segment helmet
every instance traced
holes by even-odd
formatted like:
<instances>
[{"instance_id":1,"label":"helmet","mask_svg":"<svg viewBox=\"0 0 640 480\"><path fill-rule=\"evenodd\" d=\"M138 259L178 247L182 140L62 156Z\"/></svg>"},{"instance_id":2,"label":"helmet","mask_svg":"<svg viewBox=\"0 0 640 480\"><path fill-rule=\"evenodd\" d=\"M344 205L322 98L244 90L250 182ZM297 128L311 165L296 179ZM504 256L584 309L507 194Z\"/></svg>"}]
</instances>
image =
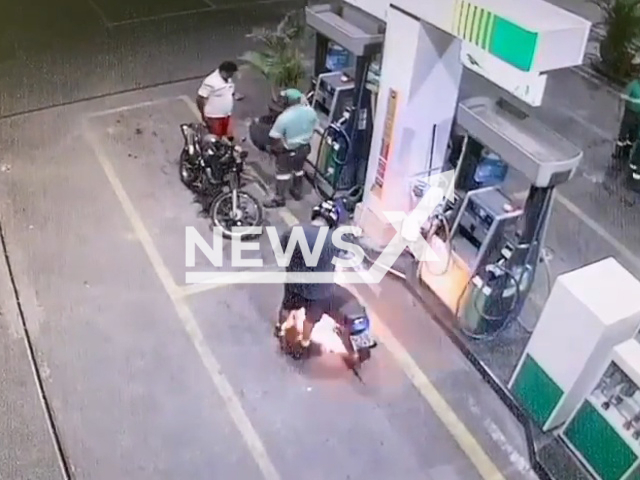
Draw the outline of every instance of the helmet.
<instances>
[{"instance_id":1,"label":"helmet","mask_svg":"<svg viewBox=\"0 0 640 480\"><path fill-rule=\"evenodd\" d=\"M329 226L331 228L336 228L339 222L340 217L339 210L336 204L332 200L327 200L318 205L312 209L311 216L312 221L319 217L323 218Z\"/></svg>"}]
</instances>

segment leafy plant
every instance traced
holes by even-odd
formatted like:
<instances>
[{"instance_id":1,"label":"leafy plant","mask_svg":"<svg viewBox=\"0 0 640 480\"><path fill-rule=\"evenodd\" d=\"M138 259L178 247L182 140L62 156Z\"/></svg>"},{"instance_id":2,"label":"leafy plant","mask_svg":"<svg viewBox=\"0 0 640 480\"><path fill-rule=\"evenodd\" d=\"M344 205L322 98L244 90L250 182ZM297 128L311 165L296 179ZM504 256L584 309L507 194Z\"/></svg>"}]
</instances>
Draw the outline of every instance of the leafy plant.
<instances>
[{"instance_id":1,"label":"leafy plant","mask_svg":"<svg viewBox=\"0 0 640 480\"><path fill-rule=\"evenodd\" d=\"M274 30L262 28L256 30L247 36L260 44L261 48L246 52L238 58L245 67L249 67L263 75L270 84L275 99L277 92L285 88L298 88L305 76L304 56L301 47L306 31L304 22L301 21L299 12L291 12L285 16Z\"/></svg>"},{"instance_id":2,"label":"leafy plant","mask_svg":"<svg viewBox=\"0 0 640 480\"><path fill-rule=\"evenodd\" d=\"M599 7L604 17L600 24L605 30L604 36L600 43L600 60L599 69L608 76L614 79L622 81L627 79L635 73L635 67L633 61L638 51L638 43L640 39L640 0L590 0Z\"/></svg>"}]
</instances>

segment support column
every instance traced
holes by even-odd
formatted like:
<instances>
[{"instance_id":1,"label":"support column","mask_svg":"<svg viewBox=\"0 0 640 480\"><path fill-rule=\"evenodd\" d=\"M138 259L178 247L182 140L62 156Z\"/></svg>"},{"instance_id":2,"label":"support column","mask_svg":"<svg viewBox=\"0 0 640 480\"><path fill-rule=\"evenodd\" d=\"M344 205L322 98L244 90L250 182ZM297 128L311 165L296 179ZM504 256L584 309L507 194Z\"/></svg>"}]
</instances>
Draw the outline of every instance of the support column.
<instances>
[{"instance_id":1,"label":"support column","mask_svg":"<svg viewBox=\"0 0 640 480\"><path fill-rule=\"evenodd\" d=\"M364 201L358 208L357 216L360 224L369 238L380 245L386 245L395 233L395 229L389 224L383 212L388 211L408 211L411 207L410 184L411 177L430 170L435 174L439 173L443 165L452 124L457 104L460 83L463 67L460 61L460 40L441 30L391 6L388 11L380 86L373 134L369 156Z\"/></svg>"}]
</instances>

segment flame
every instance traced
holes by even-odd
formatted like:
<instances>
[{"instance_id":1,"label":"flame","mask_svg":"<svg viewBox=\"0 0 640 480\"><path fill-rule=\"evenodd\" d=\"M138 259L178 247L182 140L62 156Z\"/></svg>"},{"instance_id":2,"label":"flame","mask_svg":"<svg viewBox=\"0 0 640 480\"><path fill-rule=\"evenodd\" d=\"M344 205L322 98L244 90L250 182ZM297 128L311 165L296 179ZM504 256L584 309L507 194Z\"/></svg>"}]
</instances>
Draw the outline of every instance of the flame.
<instances>
[{"instance_id":1,"label":"flame","mask_svg":"<svg viewBox=\"0 0 640 480\"><path fill-rule=\"evenodd\" d=\"M334 319L327 315L323 315L321 319L315 326L311 335L311 341L320 346L323 352L338 354L346 354L347 352L339 336L336 332L337 324ZM293 312L287 323L294 322L297 329L300 334L302 333L304 318L305 320L305 311L304 308L297 311Z\"/></svg>"}]
</instances>

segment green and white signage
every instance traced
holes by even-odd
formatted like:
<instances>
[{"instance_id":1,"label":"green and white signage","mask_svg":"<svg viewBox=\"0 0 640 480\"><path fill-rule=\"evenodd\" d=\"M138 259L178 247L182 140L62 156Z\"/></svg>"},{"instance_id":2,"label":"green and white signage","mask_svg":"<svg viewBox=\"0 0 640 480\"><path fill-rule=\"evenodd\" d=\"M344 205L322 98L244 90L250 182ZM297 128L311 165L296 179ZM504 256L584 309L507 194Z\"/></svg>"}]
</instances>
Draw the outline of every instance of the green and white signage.
<instances>
[{"instance_id":1,"label":"green and white signage","mask_svg":"<svg viewBox=\"0 0 640 480\"><path fill-rule=\"evenodd\" d=\"M591 24L586 20L562 9L543 0L389 0L390 4L421 20L453 35L484 51L503 62L522 72L532 72L543 73L548 71L580 65L583 60ZM353 2L358 0L347 0Z\"/></svg>"},{"instance_id":2,"label":"green and white signage","mask_svg":"<svg viewBox=\"0 0 640 480\"><path fill-rule=\"evenodd\" d=\"M472 2L464 0L456 0L452 31L456 36L490 53L494 56L522 71L531 71L533 66L539 38L538 33L528 30L505 18L477 5Z\"/></svg>"}]
</instances>

